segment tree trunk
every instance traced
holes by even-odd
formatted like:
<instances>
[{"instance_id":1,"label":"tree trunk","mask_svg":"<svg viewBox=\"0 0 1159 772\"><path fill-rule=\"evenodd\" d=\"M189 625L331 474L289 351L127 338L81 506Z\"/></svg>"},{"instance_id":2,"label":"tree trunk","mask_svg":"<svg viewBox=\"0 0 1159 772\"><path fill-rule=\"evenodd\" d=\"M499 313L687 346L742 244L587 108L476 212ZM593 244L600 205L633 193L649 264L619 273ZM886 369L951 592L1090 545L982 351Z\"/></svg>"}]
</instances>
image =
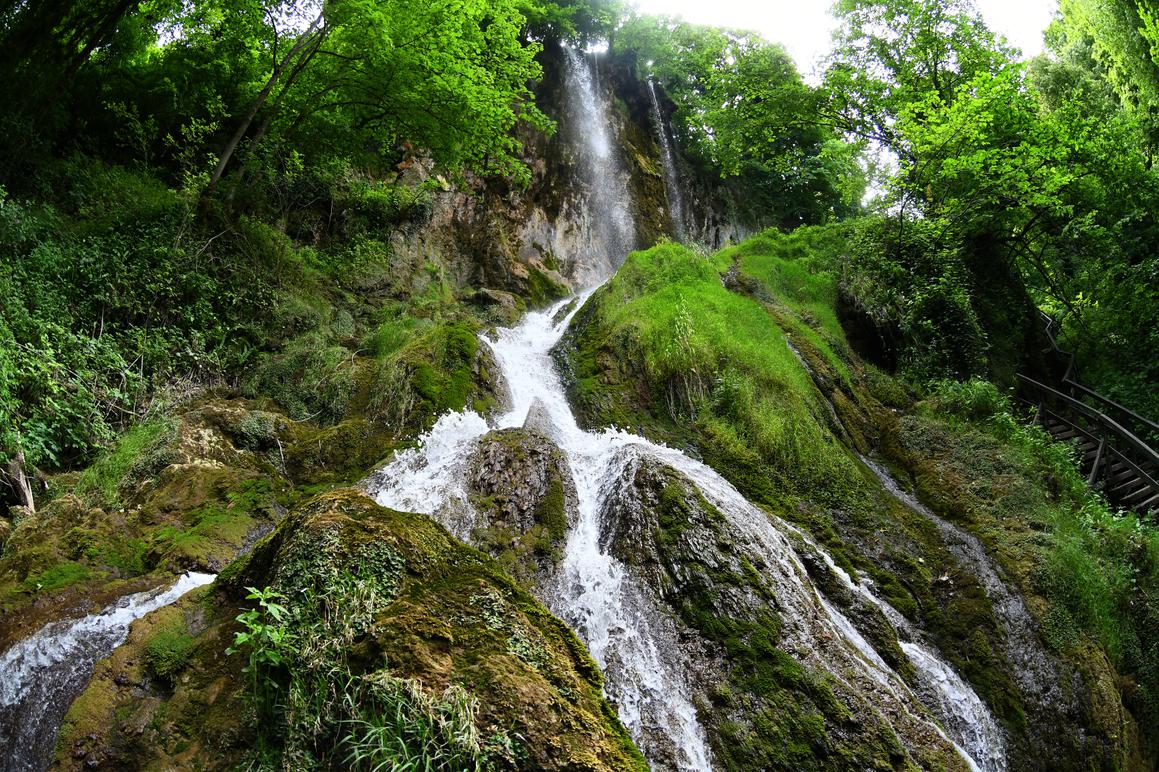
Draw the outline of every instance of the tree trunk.
<instances>
[{"instance_id":1,"label":"tree trunk","mask_svg":"<svg viewBox=\"0 0 1159 772\"><path fill-rule=\"evenodd\" d=\"M19 496L23 505L31 512L35 512L35 505L32 488L24 469L24 455L22 450L18 450L14 458L9 462L8 473Z\"/></svg>"},{"instance_id":2,"label":"tree trunk","mask_svg":"<svg viewBox=\"0 0 1159 772\"><path fill-rule=\"evenodd\" d=\"M322 36L324 17L324 11L300 35L292 48L274 68L267 82L247 111L237 129L226 144L210 181L206 192L211 193L219 182L234 153L249 129L255 117L269 97L282 74L308 46L318 44Z\"/></svg>"}]
</instances>

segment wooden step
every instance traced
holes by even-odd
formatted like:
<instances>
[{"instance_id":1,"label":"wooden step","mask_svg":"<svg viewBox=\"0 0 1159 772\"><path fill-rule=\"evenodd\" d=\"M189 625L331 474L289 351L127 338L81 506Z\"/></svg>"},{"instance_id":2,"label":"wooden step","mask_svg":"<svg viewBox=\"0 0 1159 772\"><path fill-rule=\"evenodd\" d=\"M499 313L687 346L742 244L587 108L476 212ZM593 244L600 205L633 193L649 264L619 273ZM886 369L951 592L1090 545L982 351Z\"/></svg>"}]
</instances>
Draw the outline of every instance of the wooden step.
<instances>
[{"instance_id":1,"label":"wooden step","mask_svg":"<svg viewBox=\"0 0 1159 772\"><path fill-rule=\"evenodd\" d=\"M1147 514L1155 510L1159 510L1159 493L1137 506L1138 511Z\"/></svg>"},{"instance_id":2,"label":"wooden step","mask_svg":"<svg viewBox=\"0 0 1159 772\"><path fill-rule=\"evenodd\" d=\"M1144 484L1138 491L1124 498L1123 500L1125 504L1132 507L1136 507L1144 501L1157 494L1157 492L1153 487L1148 484Z\"/></svg>"},{"instance_id":3,"label":"wooden step","mask_svg":"<svg viewBox=\"0 0 1159 772\"><path fill-rule=\"evenodd\" d=\"M1143 479L1133 475L1132 477L1117 485L1111 487L1110 494L1117 499L1121 499L1126 496L1135 491L1141 487L1147 487L1146 483Z\"/></svg>"},{"instance_id":4,"label":"wooden step","mask_svg":"<svg viewBox=\"0 0 1159 772\"><path fill-rule=\"evenodd\" d=\"M1128 480L1138 477L1134 471L1128 468L1116 472L1112 471L1107 477L1108 483L1111 487L1115 487L1123 483Z\"/></svg>"}]
</instances>

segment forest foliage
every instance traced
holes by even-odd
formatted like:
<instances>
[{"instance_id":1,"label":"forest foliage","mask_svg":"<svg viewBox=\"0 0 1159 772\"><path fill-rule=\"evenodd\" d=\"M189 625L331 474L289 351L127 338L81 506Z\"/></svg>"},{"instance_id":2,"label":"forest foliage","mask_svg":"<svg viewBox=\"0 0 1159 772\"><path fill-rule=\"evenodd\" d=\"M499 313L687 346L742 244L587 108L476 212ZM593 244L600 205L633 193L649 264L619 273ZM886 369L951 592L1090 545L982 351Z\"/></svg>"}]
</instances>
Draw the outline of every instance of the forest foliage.
<instances>
[{"instance_id":1,"label":"forest foliage","mask_svg":"<svg viewBox=\"0 0 1159 772\"><path fill-rule=\"evenodd\" d=\"M164 395L250 378L254 394L273 388L302 407L321 402L292 384L294 362L340 362L345 343L388 322L381 315L364 323L331 302L357 270L389 271L390 233L423 220L435 190L463 183L468 175L525 184L531 177L519 138L554 128L533 94L550 47L601 42L660 91L682 156L693 173L730 179L758 221L783 227L845 221L846 247L832 262L841 300L874 323L901 371L916 383L978 375L1005 382L1043 346L1037 309L1052 315L1086 382L1145 414L1159 413L1159 262L1154 254L1159 85L1155 12L1131 0L1066 0L1047 36L1049 52L1028 62L986 26L970 0L843 0L835 5L839 32L817 82L807 82L784 49L748 31L716 29L638 13L614 0L334 0L330 2L53 0L0 4L0 130L0 462L53 471L84 464L121 429L149 413ZM436 276L421 314L455 305ZM432 165L426 183L401 185L399 173L417 162Z\"/></svg>"}]
</instances>

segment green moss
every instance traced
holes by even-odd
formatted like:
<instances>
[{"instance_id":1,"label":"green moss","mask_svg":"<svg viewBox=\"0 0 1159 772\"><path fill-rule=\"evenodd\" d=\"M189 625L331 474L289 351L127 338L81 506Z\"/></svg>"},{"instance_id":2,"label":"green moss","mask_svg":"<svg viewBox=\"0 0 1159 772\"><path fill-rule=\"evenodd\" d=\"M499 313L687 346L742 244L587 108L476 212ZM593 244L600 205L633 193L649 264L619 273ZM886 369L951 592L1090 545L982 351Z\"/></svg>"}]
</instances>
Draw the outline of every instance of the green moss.
<instances>
[{"instance_id":1,"label":"green moss","mask_svg":"<svg viewBox=\"0 0 1159 772\"><path fill-rule=\"evenodd\" d=\"M119 438L113 448L102 455L80 475L76 488L77 494L95 497L98 502L110 507L120 506L121 502L120 486L129 477L142 478L148 476L170 460L164 450L164 443L172 427L166 421L156 420L133 426Z\"/></svg>"},{"instance_id":2,"label":"green moss","mask_svg":"<svg viewBox=\"0 0 1159 772\"><path fill-rule=\"evenodd\" d=\"M600 694L600 673L573 634L482 554L460 544L427 517L381 509L357 491L336 491L316 498L294 512L246 561L218 583L230 593L243 585L270 583L283 594L288 611L281 623L292 643L281 666L268 671L275 697L266 736L269 748L283 760L297 759L306 748L316 758L342 758L336 742L348 729L340 720L370 721L383 696L372 687L386 679L422 679L423 692L433 696L450 683L477 697L476 727L502 727L498 734L519 734L529 767L562 770L588 756L591 768L643 769L643 761ZM293 706L311 706L301 715Z\"/></svg>"},{"instance_id":3,"label":"green moss","mask_svg":"<svg viewBox=\"0 0 1159 772\"><path fill-rule=\"evenodd\" d=\"M158 527L153 533L149 550L151 562L155 565L167 562L182 567L196 567L217 569L229 562L238 552L261 521L267 519L275 500L274 488L266 478L249 478L240 481L222 493L221 498L180 513L180 521Z\"/></svg>"},{"instance_id":4,"label":"green moss","mask_svg":"<svg viewBox=\"0 0 1159 772\"><path fill-rule=\"evenodd\" d=\"M56 590L88 580L93 576L93 571L88 566L72 561L65 561L28 576L23 581L24 590L35 592Z\"/></svg>"},{"instance_id":5,"label":"green moss","mask_svg":"<svg viewBox=\"0 0 1159 772\"><path fill-rule=\"evenodd\" d=\"M564 486L562 480L553 477L549 483L547 492L537 505L535 513L536 521L546 527L548 534L552 540L559 541L567 536L569 525L566 510L566 500Z\"/></svg>"},{"instance_id":6,"label":"green moss","mask_svg":"<svg viewBox=\"0 0 1159 772\"><path fill-rule=\"evenodd\" d=\"M155 630L145 645L144 654L147 666L152 674L164 682L172 684L174 680L189 664L191 654L196 644L195 639L178 623Z\"/></svg>"},{"instance_id":7,"label":"green moss","mask_svg":"<svg viewBox=\"0 0 1159 772\"><path fill-rule=\"evenodd\" d=\"M382 363L369 406L370 416L383 419L394 430L416 435L432 424L438 415L470 406L484 412L490 410L495 400L488 383L480 383L476 374L479 349L476 327L466 322L447 322L428 328L389 357Z\"/></svg>"},{"instance_id":8,"label":"green moss","mask_svg":"<svg viewBox=\"0 0 1159 772\"><path fill-rule=\"evenodd\" d=\"M553 278L548 274L534 266L528 266L529 276L527 280L527 293L528 303L533 307L540 306L557 299L565 297L571 293L570 289Z\"/></svg>"},{"instance_id":9,"label":"green moss","mask_svg":"<svg viewBox=\"0 0 1159 772\"><path fill-rule=\"evenodd\" d=\"M761 303L726 290L712 264L680 245L665 244L631 255L611 282L597 293L582 312L576 333L570 340L578 352L571 357L572 392L586 424L618 423L656 425L657 434L670 433L711 446L722 470L750 468L756 460L764 469L747 475L754 487L741 486L747 494L768 486L756 478L769 476L790 490L816 492L840 488L856 471L846 451L825 428L828 412L806 368L788 346L785 334Z\"/></svg>"}]
</instances>

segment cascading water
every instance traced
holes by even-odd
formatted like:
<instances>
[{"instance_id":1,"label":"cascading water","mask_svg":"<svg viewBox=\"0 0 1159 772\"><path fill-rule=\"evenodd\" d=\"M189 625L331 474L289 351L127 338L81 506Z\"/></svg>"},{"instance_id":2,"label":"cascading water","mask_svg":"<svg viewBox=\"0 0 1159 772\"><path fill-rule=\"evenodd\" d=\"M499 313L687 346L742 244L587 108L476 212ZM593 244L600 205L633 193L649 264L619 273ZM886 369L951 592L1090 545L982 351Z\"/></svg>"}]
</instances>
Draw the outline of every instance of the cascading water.
<instances>
[{"instance_id":1,"label":"cascading water","mask_svg":"<svg viewBox=\"0 0 1159 772\"><path fill-rule=\"evenodd\" d=\"M653 80L649 77L648 86L652 108L652 115L662 154L662 159L665 175L666 190L670 216L677 240L682 241L688 237L685 219L683 196L681 190L680 178L676 168L674 152L663 117Z\"/></svg>"},{"instance_id":2,"label":"cascading water","mask_svg":"<svg viewBox=\"0 0 1159 772\"><path fill-rule=\"evenodd\" d=\"M876 594L871 581L864 578L858 584L822 549L806 534L797 529L791 529L822 557L828 567L848 589L881 611L899 634L899 646L913 665L918 676L918 688L927 704L945 727L948 737L969 760L973 769L983 772L1002 772L1006 769L1005 746L1003 731L976 692L943 660L931 649L918 642L920 636L904 616ZM872 466L875 472L883 472L878 467Z\"/></svg>"},{"instance_id":3,"label":"cascading water","mask_svg":"<svg viewBox=\"0 0 1159 772\"><path fill-rule=\"evenodd\" d=\"M610 108L597 86L595 65L586 54L565 46L567 117L566 124L572 145L577 150L581 181L587 192L584 225L586 240L580 254L570 256L574 262L572 274L581 287L597 284L613 272L624 258L635 246L636 234L625 170L618 153L618 145L614 140Z\"/></svg>"},{"instance_id":4,"label":"cascading water","mask_svg":"<svg viewBox=\"0 0 1159 772\"><path fill-rule=\"evenodd\" d=\"M887 491L901 503L934 524L947 548L962 566L966 567L980 583L991 603L995 615L1004 632L1003 652L1023 694L1034 695L1038 704L1059 703L1058 685L1064 680L1056 660L1044 650L1034 621L1022 598L1001 575L1000 569L978 538L933 513L912 495L901 488L888 471L871 460L863 458L864 463L873 471Z\"/></svg>"},{"instance_id":5,"label":"cascading water","mask_svg":"<svg viewBox=\"0 0 1159 772\"><path fill-rule=\"evenodd\" d=\"M609 551L603 520L605 508L641 459L659 462L683 474L724 515L736 547L764 570L777 588L774 611L782 621L781 645L804 665L830 675L849 694L873 695L864 704L914 747L940 745L948 750L952 742L933 718L964 708L981 724L992 727L994 721L967 685L907 630L905 644L918 673L929 674L916 694L883 660L846 617L815 590L788 536L796 531L755 507L712 469L676 451L621 430L583 431L577 424L549 353L593 289L547 310L529 313L517 327L498 329L487 340L510 391L510 408L491 422L470 411L442 416L414 449L399 454L367 483L381 505L435 516L460 538L470 542L477 518L467 493L467 470L478 441L490 430L523 426L534 409L536 428L549 434L567 459L577 494L577 512L560 565L539 590L545 603L578 632L605 674L605 688L627 728L651 763L658 767L691 770L712 769L712 756L693 701L702 662L696 662L699 646L647 584ZM634 231L626 178L612 142L607 106L599 94L592 64L582 53L565 47L571 133L587 193L585 227L590 243L572 258L572 277L587 287L607 278L633 245ZM952 728L958 749L970 768L998 772L1004 769L1001 735L995 731L970 738ZM898 625L905 619L874 595L873 601ZM678 185L669 185L673 212L683 214ZM658 119L661 138L668 140Z\"/></svg>"},{"instance_id":6,"label":"cascading water","mask_svg":"<svg viewBox=\"0 0 1159 772\"><path fill-rule=\"evenodd\" d=\"M752 505L712 469L675 450L620 430L588 432L578 427L549 353L564 332L575 307L562 320L555 317L570 301L563 301L551 310L530 313L518 327L498 330L488 341L511 392L511 408L493 422L494 429L521 426L534 404L569 463L578 496L578 519L568 538L563 562L551 587L543 590L544 602L578 632L605 673L606 688L626 726L651 761L659 766L698 770L711 768L711 755L692 700L695 663L688 654L695 649L676 639L676 623L626 566L602 547L600 511L635 457L648 457L671 467L688 478L729 521L730 535L745 554L756 556L779 589L776 605L783 623L782 646L806 665L831 674L855 692L874 694L883 714L901 737L946 738L929 714L957 700L964 685L955 675L930 684L938 704L928 707L884 662L844 616L812 588L803 565L785 534L793 530ZM472 508L465 491L464 473L477 440L491 428L481 416L468 412L443 416L416 448L398 455L370 484L381 505L423 512L442 519L460 538L471 539ZM1000 738L987 738L959 748L973 769L1002 770ZM937 662L924 669L937 669L942 662L923 648L914 665L923 671L925 654ZM979 700L976 714L992 722Z\"/></svg>"},{"instance_id":7,"label":"cascading water","mask_svg":"<svg viewBox=\"0 0 1159 772\"><path fill-rule=\"evenodd\" d=\"M49 767L61 723L71 703L86 688L96 663L109 655L126 640L132 622L159 608L173 603L190 590L214 581L213 574L187 573L168 589L147 591L126 596L98 613L78 619L52 622L0 655L0 748L6 749L0 764L1 772L32 772Z\"/></svg>"},{"instance_id":8,"label":"cascading water","mask_svg":"<svg viewBox=\"0 0 1159 772\"><path fill-rule=\"evenodd\" d=\"M576 629L605 673L608 692L619 708L622 719L650 756L669 755L681 769L708 769L710 759L704 734L697 721L679 647L662 644L672 636L671 626L621 564L600 547L600 503L607 494L603 484L616 475L611 463L618 450L641 440L620 430L589 434L578 427L550 357L550 349L558 341L575 309L557 324L552 317L570 301L564 301L548 311L531 313L515 328L497 330L490 344L511 392L511 409L495 421L495 428L521 427L533 403L540 402L555 440L568 459L578 494L578 521L569 536L556 591L549 594L548 605ZM376 498L381 505L436 515L460 538L469 540L469 505L462 475L477 440L491 428L483 418L471 412L443 416L413 451L405 452L375 476ZM659 741L640 739L643 729L658 730Z\"/></svg>"}]
</instances>

